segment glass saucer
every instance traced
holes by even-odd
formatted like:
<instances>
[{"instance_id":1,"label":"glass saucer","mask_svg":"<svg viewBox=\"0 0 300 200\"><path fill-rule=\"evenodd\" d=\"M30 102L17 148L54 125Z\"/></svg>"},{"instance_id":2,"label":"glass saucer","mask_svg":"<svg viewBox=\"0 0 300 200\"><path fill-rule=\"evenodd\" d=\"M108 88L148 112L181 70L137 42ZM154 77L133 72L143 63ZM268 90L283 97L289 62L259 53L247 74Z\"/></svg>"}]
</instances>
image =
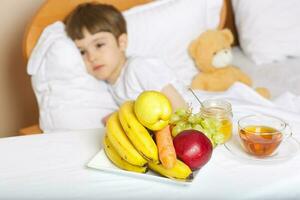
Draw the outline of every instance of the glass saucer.
<instances>
[{"instance_id":1,"label":"glass saucer","mask_svg":"<svg viewBox=\"0 0 300 200\"><path fill-rule=\"evenodd\" d=\"M262 163L267 163L282 162L292 158L293 157L297 154L300 149L300 143L293 137L292 136L282 141L276 152L273 155L265 157L258 157L247 153L243 148L240 143L240 140L238 135L233 135L231 139L227 142L224 145L225 149L229 151L231 154L240 159L246 161L252 161Z\"/></svg>"}]
</instances>

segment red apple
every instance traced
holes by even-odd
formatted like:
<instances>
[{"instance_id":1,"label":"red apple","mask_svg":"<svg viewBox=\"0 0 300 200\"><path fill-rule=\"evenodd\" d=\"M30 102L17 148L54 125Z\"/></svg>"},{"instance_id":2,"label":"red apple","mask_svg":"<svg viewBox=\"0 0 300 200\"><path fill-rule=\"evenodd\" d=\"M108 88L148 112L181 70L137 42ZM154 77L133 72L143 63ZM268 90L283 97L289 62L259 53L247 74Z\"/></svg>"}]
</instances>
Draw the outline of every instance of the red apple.
<instances>
[{"instance_id":1,"label":"red apple","mask_svg":"<svg viewBox=\"0 0 300 200\"><path fill-rule=\"evenodd\" d=\"M202 132L195 130L185 130L181 132L173 139L173 143L176 151L177 157L190 167L193 171L200 168L206 164L210 159L212 154L213 146L211 142L208 137L203 134Z\"/></svg>"}]
</instances>

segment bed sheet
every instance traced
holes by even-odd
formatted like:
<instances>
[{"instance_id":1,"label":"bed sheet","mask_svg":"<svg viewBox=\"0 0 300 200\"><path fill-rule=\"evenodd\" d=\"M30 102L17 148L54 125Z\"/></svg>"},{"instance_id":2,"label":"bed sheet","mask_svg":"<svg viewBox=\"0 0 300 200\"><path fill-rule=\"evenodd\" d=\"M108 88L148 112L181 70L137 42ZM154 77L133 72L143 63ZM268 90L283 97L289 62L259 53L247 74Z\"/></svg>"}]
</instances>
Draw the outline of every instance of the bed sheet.
<instances>
[{"instance_id":1,"label":"bed sheet","mask_svg":"<svg viewBox=\"0 0 300 200\"><path fill-rule=\"evenodd\" d=\"M296 95L300 95L300 58L290 58L286 60L279 62L267 64L257 65L246 56L239 47L233 47L233 64L237 66L246 73L252 78L254 87L265 87L269 89L271 93L273 99L274 99L287 92L290 92Z\"/></svg>"}]
</instances>

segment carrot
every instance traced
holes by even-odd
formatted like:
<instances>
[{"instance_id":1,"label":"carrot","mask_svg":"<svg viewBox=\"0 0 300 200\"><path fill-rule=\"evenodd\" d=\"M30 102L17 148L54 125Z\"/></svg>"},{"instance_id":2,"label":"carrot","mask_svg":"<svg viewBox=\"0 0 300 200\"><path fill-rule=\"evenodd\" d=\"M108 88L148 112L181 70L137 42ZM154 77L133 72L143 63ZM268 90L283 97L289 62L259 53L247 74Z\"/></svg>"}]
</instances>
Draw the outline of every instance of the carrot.
<instances>
[{"instance_id":1,"label":"carrot","mask_svg":"<svg viewBox=\"0 0 300 200\"><path fill-rule=\"evenodd\" d=\"M174 147L172 138L171 133L170 127L169 125L167 126L161 130L155 132L155 136L156 142L158 148L159 158L162 164L162 166L166 168L166 169L170 169L175 166L176 160L176 152Z\"/></svg>"}]
</instances>

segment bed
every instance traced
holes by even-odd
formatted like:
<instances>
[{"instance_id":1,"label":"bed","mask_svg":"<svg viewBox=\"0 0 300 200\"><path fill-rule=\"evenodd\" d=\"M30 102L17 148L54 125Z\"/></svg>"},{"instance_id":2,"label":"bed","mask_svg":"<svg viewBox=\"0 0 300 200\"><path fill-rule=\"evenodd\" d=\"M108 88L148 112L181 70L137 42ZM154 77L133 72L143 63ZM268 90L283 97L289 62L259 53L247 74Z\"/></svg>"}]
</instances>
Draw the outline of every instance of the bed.
<instances>
[{"instance_id":1,"label":"bed","mask_svg":"<svg viewBox=\"0 0 300 200\"><path fill-rule=\"evenodd\" d=\"M216 147L210 161L199 172L192 183L184 186L160 179L135 178L110 172L106 172L88 169L87 164L99 151L102 147L101 140L105 132L104 128L81 130L59 130L54 133L29 135L33 133L41 133L38 124L21 130L21 134L29 134L23 137L0 138L0 156L1 160L0 171L0 199L62 199L202 199L299 199L300 195L299 187L300 181L300 156L299 152L300 130L300 84L300 59L295 56L275 63L255 64L245 52L241 41L243 37L237 34L233 21L233 16L230 1L206 0L165 0L156 2L156 7L167 4L168 9L173 6L180 10L192 2L196 4L203 2L214 3L222 12L215 17L219 28L228 27L234 32L237 39L233 50L234 58L234 63L251 76L255 86L264 86L270 89L273 97L271 101L263 98L257 94L250 88L242 84L237 83L227 91L218 93L213 93L202 91L195 91L196 95L203 99L215 97L226 99L232 103L234 115L233 119L234 125L241 116L258 113L278 116L288 122L293 133L293 143L286 143L287 152L293 152L283 157L276 156L267 161L255 160L234 155L223 145ZM24 52L28 57L33 51L35 45L44 28L55 21L64 17L68 11L83 0L48 0L38 12L28 27L24 40ZM126 16L132 20L139 20L146 10L143 6L146 0L133 0L123 1L111 0L105 1L118 5L120 9L126 9L138 4L142 7L136 6L140 12L129 10ZM191 68L184 68L182 72L196 73L192 63L186 59L180 60L180 67L185 64ZM199 104L195 99L191 99L192 106L199 110ZM169 5L168 2L184 2L184 4L173 4ZM55 28L61 28L63 24L56 24ZM231 0L235 7L238 0ZM64 2L65 7L56 7ZM250 3L256 1L241 1L245 3ZM139 51L143 47L135 46ZM131 52L136 48L130 47ZM166 36L171 37L167 31ZM139 17L134 16L139 12ZM156 8L152 4L151 8Z\"/></svg>"},{"instance_id":2,"label":"bed","mask_svg":"<svg viewBox=\"0 0 300 200\"><path fill-rule=\"evenodd\" d=\"M83 2L87 2L86 0L82 1L70 1L60 2L48 0L44 4L38 11L29 24L26 32L24 36L24 54L26 58L29 58L31 54L33 49L36 45L44 29L52 23L58 20L62 20L76 5ZM224 1L224 5L222 0L218 0L216 5L211 5L212 8L211 11L219 14L214 14L214 25L220 28L225 26L225 24L230 24L227 19L231 20L230 19L231 16L227 14L230 13L230 6L229 1ZM117 1L100 1L98 2L110 3L116 5L119 9L124 10L128 9L134 5L138 5L143 4L151 2L147 0L138 0L136 1L132 0L121 3ZM21 135L39 133L43 132L38 125L34 125L29 127L24 128L19 131ZM192 65L191 60L187 61L189 66L189 70L183 71L184 74L188 74L188 78L186 80L190 79L192 74L196 72L196 71ZM129 47L129 52L132 51L137 52L141 51L144 47L140 45L133 45L134 47ZM134 12L133 10L133 17L129 10L129 18L136 18ZM184 65L187 59L186 57L181 60L181 62ZM63 7L59 7L58 4L62 4L67 5ZM184 36L185 40L192 37ZM173 32L177 31L174 25ZM143 38L138 41L142 44ZM195 37L196 30L195 32L194 30L193 37ZM171 46L169 49L177 49L175 48ZM141 27L147 30L147 27ZM178 39L180 40L180 35L178 35ZM131 37L139 37L135 35ZM165 32L170 33L170 30ZM179 52L175 52L174 55L178 53ZM30 59L28 64L30 66ZM39 103L39 99L37 96L38 101ZM174 7L179 6L175 5ZM180 45L184 42L181 42ZM153 46L147 49L154 47ZM135 19L131 19L134 21ZM166 58L170 60L170 58Z\"/></svg>"},{"instance_id":3,"label":"bed","mask_svg":"<svg viewBox=\"0 0 300 200\"><path fill-rule=\"evenodd\" d=\"M243 40L254 36L242 34L243 27L240 27L240 21L242 11L246 5L241 5L235 0L231 1L227 0L222 1L218 8L216 4L220 4L221 0L217 0L209 6L213 7L210 15L214 14L217 8L218 16L212 17L208 15L207 21L211 20L210 24L205 28L229 28L234 34L235 40L233 52L234 58L234 64L251 76L254 86L261 87L267 87L270 91L272 95L272 101L286 93L289 92L297 96L300 92L299 85L300 73L299 62L299 58L293 58L283 59L274 63L270 63L263 64L255 62L249 56L249 50L245 51L246 48ZM38 11L30 23L24 36L24 54L28 59L31 54L34 47L35 47L42 32L48 25L58 20L62 20L78 3L87 2L84 0L59 2L48 0L44 4ZM180 76L184 76L187 84L197 72L192 62L189 58L182 56L177 56L183 52L174 51L173 54L178 57L182 57L182 59L174 59L174 56L165 56L171 66L178 65L175 69ZM119 9L123 10L130 9L125 15L128 15L128 21L134 21L134 25L140 23L135 31L138 32L143 23L136 20L135 11L130 11L131 6L138 6L142 4L146 5L151 1L145 0L132 0L127 2L109 1L98 1L116 5ZM129 53L141 52L148 55L156 50L160 52L159 48L155 49L154 45L147 48L143 45L135 44L129 47ZM38 133L43 132L37 124L20 130L20 135ZM138 38L136 43L142 43L143 41L138 35L133 33L131 40ZM239 17L236 23L234 21L233 6L236 10L235 15ZM177 46L170 46L164 51L173 51ZM194 33L189 35L183 35L183 37L195 36L195 30ZM155 4L165 4L162 0ZM162 30L167 33L172 34L172 31ZM248 22L247 19L243 21L246 26ZM65 6L61 7L57 4L64 4ZM129 28L134 27L129 22ZM254 29L260 26L254 24ZM174 30L170 29L174 32L177 30L175 25ZM237 27L241 34L238 36ZM147 38L150 42L156 43ZM191 26L196 24L188 24ZM181 38L178 35L177 39ZM161 53L166 55L166 52ZM170 24L175 23L171 21ZM256 46L255 43L251 45ZM159 42L165 42L163 40ZM151 26L151 21L149 21ZM180 44L184 42L183 40ZM176 60L176 62L171 61Z\"/></svg>"}]
</instances>

